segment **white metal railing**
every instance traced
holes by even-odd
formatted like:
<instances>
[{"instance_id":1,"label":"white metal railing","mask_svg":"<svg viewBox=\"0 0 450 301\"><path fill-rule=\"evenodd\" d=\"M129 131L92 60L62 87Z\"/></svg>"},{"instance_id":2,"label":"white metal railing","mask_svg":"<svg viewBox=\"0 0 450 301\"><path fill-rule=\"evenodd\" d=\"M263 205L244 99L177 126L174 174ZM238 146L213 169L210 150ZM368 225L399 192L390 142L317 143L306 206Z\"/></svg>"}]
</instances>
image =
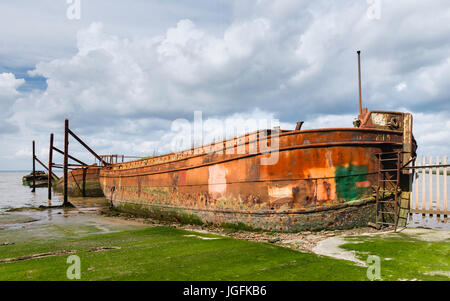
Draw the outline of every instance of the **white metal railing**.
<instances>
[{"instance_id":1,"label":"white metal railing","mask_svg":"<svg viewBox=\"0 0 450 301\"><path fill-rule=\"evenodd\" d=\"M414 168L415 176L412 184L411 207L411 213L434 214L447 216L449 214L448 195L448 173L447 156L443 156L441 161L438 155L434 158L431 156L428 157L428 164L425 156L423 156L421 162L417 160Z\"/></svg>"}]
</instances>

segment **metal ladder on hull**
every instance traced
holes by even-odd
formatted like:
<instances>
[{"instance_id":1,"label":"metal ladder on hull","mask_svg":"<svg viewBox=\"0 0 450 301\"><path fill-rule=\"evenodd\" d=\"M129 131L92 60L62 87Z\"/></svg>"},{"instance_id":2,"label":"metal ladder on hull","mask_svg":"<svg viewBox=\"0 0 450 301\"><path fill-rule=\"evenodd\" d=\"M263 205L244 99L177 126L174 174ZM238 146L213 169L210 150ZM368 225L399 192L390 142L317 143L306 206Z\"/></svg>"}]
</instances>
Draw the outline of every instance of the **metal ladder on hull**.
<instances>
[{"instance_id":1,"label":"metal ladder on hull","mask_svg":"<svg viewBox=\"0 0 450 301\"><path fill-rule=\"evenodd\" d=\"M401 150L396 152L384 152L376 154L378 157L378 171L377 180L376 203L376 224L377 228L393 226L395 232L397 229L400 211L399 198L401 192L399 187L402 164L402 154Z\"/></svg>"}]
</instances>

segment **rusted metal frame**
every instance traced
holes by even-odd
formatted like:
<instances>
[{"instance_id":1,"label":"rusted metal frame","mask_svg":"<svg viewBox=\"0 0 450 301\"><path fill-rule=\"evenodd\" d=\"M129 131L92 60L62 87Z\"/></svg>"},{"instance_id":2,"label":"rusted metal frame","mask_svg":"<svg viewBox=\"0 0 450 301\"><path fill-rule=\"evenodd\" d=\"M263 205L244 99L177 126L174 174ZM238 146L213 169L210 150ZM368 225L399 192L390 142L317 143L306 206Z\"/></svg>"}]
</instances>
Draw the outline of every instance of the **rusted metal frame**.
<instances>
[{"instance_id":1,"label":"rusted metal frame","mask_svg":"<svg viewBox=\"0 0 450 301\"><path fill-rule=\"evenodd\" d=\"M43 167L48 171L49 171L49 175L50 173L49 168L36 157L35 156L35 160ZM52 172L52 176L56 178L57 179L59 178L53 173Z\"/></svg>"},{"instance_id":2,"label":"rusted metal frame","mask_svg":"<svg viewBox=\"0 0 450 301\"><path fill-rule=\"evenodd\" d=\"M63 202L63 206L69 205L68 204L68 158L69 138L69 122L66 118L65 122L64 141L64 159L63 164L64 184L64 189L63 191L64 195Z\"/></svg>"},{"instance_id":3,"label":"rusted metal frame","mask_svg":"<svg viewBox=\"0 0 450 301\"><path fill-rule=\"evenodd\" d=\"M362 141L357 142L353 141L347 142L322 143L303 145L298 145L281 148L277 151L285 151L294 149L313 148L327 146L338 146L361 145L380 145L384 144L395 145L401 145L401 143L389 142L383 142L369 141L362 143ZM227 162L250 157L256 156L267 153L270 153L270 151L253 154L248 154L218 161L205 163L195 166L184 167L176 169L170 170L161 171L153 173L149 173L137 174L136 175L145 175L163 173L174 171L178 171L213 165ZM137 167L132 167L124 169L121 169L121 171L145 168L149 166L139 166ZM169 162L163 162L152 165L152 166L156 166L169 163ZM182 159L170 161L171 163L188 159L183 157ZM135 175L121 175L124 177L131 177ZM194 157L205 155L201 154ZM115 172L112 169L111 172Z\"/></svg>"},{"instance_id":4,"label":"rusted metal frame","mask_svg":"<svg viewBox=\"0 0 450 301\"><path fill-rule=\"evenodd\" d=\"M48 200L51 200L52 196L52 167L53 161L52 163L53 157L53 143L54 137L53 133L51 134L50 135L50 139L49 154L48 179Z\"/></svg>"},{"instance_id":5,"label":"rusted metal frame","mask_svg":"<svg viewBox=\"0 0 450 301\"><path fill-rule=\"evenodd\" d=\"M121 157L126 158L132 158L141 159L146 157L140 156L133 156L121 155ZM105 156L103 155L102 155L100 156ZM165 156L164 154L163 156Z\"/></svg>"},{"instance_id":6,"label":"rusted metal frame","mask_svg":"<svg viewBox=\"0 0 450 301\"><path fill-rule=\"evenodd\" d=\"M80 164L68 164L69 167L87 168L102 168L99 166L83 165Z\"/></svg>"},{"instance_id":7,"label":"rusted metal frame","mask_svg":"<svg viewBox=\"0 0 450 301\"><path fill-rule=\"evenodd\" d=\"M100 169L103 167L99 166L84 165L72 164L68 164L67 166L71 169L89 168L90 169ZM52 167L57 168L63 168L63 164L57 164L53 163Z\"/></svg>"},{"instance_id":8,"label":"rusted metal frame","mask_svg":"<svg viewBox=\"0 0 450 301\"><path fill-rule=\"evenodd\" d=\"M85 165L75 164L68 164L69 167L80 167L78 168L87 167L85 168L89 167L89 165Z\"/></svg>"},{"instance_id":9,"label":"rusted metal frame","mask_svg":"<svg viewBox=\"0 0 450 301\"><path fill-rule=\"evenodd\" d=\"M68 158L78 163L83 165L87 166L89 165L85 163L70 155L68 155ZM63 155L64 155L64 152L55 147L53 147L54 150Z\"/></svg>"},{"instance_id":10,"label":"rusted metal frame","mask_svg":"<svg viewBox=\"0 0 450 301\"><path fill-rule=\"evenodd\" d=\"M411 163L413 163L413 167L414 166L416 158L417 157L411 157L410 161L409 159L408 162L406 164L402 164L401 168L402 170L406 169L410 169L406 167Z\"/></svg>"},{"instance_id":11,"label":"rusted metal frame","mask_svg":"<svg viewBox=\"0 0 450 301\"><path fill-rule=\"evenodd\" d=\"M398 203L399 201L399 191L398 193L400 179L401 161L401 151L397 153L397 166L396 183L394 195L395 199L394 210L395 213L394 220L395 225L394 232L396 232L399 218L400 212L400 207Z\"/></svg>"},{"instance_id":12,"label":"rusted metal frame","mask_svg":"<svg viewBox=\"0 0 450 301\"><path fill-rule=\"evenodd\" d=\"M71 175L76 185L82 194L84 198L84 194L83 191L80 187L73 173L71 173Z\"/></svg>"},{"instance_id":13,"label":"rusted metal frame","mask_svg":"<svg viewBox=\"0 0 450 301\"><path fill-rule=\"evenodd\" d=\"M392 152L379 153L375 154L379 158L378 163L378 168L379 172L378 179L378 187L381 187L381 183L386 187L386 183L390 183L390 192L394 194L394 212L393 210L394 218L394 227L395 227L394 231L396 231L399 217L399 206L398 201L399 191L398 191L400 180L400 173L402 168L401 165L401 154L405 152L402 151L396 151ZM383 177L389 172L386 170L382 170L381 162L383 161L382 155L393 155L395 154L397 158L384 158L385 161L389 159L389 160L397 162L397 168L395 169L396 173L396 179L388 179L387 177ZM379 208L381 207L381 203L379 201L379 191L377 194L377 224L386 224L386 222L384 221L379 222L379 218L384 216L384 214L379 215ZM383 191L387 190L384 187Z\"/></svg>"},{"instance_id":14,"label":"rusted metal frame","mask_svg":"<svg viewBox=\"0 0 450 301\"><path fill-rule=\"evenodd\" d=\"M401 151L393 151L391 152L385 152L377 153L377 155L392 155L402 153L407 153L409 152Z\"/></svg>"},{"instance_id":15,"label":"rusted metal frame","mask_svg":"<svg viewBox=\"0 0 450 301\"><path fill-rule=\"evenodd\" d=\"M85 197L86 197L86 182L87 172L87 168L83 168L82 186L82 196Z\"/></svg>"},{"instance_id":16,"label":"rusted metal frame","mask_svg":"<svg viewBox=\"0 0 450 301\"><path fill-rule=\"evenodd\" d=\"M126 158L130 158L141 159L146 157L142 156L138 156L122 155L98 155L102 158L109 158L113 157L122 158L122 160ZM162 155L160 156L163 156L168 155L166 154Z\"/></svg>"},{"instance_id":17,"label":"rusted metal frame","mask_svg":"<svg viewBox=\"0 0 450 301\"><path fill-rule=\"evenodd\" d=\"M84 147L102 163L106 165L108 164L98 155L86 144L75 134L69 129L68 128L68 133L74 138Z\"/></svg>"},{"instance_id":18,"label":"rusted metal frame","mask_svg":"<svg viewBox=\"0 0 450 301\"><path fill-rule=\"evenodd\" d=\"M32 192L35 192L35 158L36 160L35 151L35 142L33 139L32 144L32 152L33 162L32 169L33 167L32 173L33 175L32 180L33 178L32 184L33 182L32 188Z\"/></svg>"},{"instance_id":19,"label":"rusted metal frame","mask_svg":"<svg viewBox=\"0 0 450 301\"><path fill-rule=\"evenodd\" d=\"M381 205L380 200L380 195L381 184L385 185L383 184L385 183L381 181L382 174L381 173L381 154L378 154L378 164L377 181L377 185L376 204L376 224L378 225L380 222L380 213L379 215Z\"/></svg>"},{"instance_id":20,"label":"rusted metal frame","mask_svg":"<svg viewBox=\"0 0 450 301\"><path fill-rule=\"evenodd\" d=\"M55 165L57 166L53 165L53 168L63 169L64 168L63 165ZM69 165L68 169L71 170L79 170L79 168L70 167Z\"/></svg>"}]
</instances>

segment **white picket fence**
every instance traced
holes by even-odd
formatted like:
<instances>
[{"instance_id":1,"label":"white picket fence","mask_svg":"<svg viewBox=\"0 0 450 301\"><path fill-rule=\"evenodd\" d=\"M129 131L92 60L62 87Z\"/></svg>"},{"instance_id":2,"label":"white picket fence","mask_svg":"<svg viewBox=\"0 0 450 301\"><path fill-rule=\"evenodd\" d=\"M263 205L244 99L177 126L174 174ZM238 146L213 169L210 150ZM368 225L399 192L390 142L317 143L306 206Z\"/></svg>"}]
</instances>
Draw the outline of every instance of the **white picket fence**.
<instances>
[{"instance_id":1,"label":"white picket fence","mask_svg":"<svg viewBox=\"0 0 450 301\"><path fill-rule=\"evenodd\" d=\"M417 159L414 167L415 173L414 179L412 185L412 191L410 209L410 213L417 213L435 215L442 215L446 218L449 213L448 178L448 169L450 169L447 164L447 156L445 156L440 160L439 156L433 157L429 156L427 161L425 156L423 156L421 161Z\"/></svg>"}]
</instances>

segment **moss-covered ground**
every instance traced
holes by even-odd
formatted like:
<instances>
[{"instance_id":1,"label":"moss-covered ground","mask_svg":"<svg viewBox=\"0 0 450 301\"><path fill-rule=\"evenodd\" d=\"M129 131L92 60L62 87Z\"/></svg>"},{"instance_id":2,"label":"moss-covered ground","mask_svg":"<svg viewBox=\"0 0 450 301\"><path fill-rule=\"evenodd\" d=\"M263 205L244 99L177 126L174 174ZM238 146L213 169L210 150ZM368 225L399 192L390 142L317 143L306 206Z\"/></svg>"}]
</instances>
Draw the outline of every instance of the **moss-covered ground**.
<instances>
[{"instance_id":1,"label":"moss-covered ground","mask_svg":"<svg viewBox=\"0 0 450 301\"><path fill-rule=\"evenodd\" d=\"M348 250L355 251L358 258L365 261L369 255L375 255L380 257L380 274L382 280L443 280L450 281L450 240L447 234L445 239L440 239L436 237L432 240L422 237L426 230L419 234L412 234L408 230L408 234L398 233L392 233L388 235L362 236L347 238L348 243L340 246L342 248ZM439 231L434 232L439 234Z\"/></svg>"},{"instance_id":2,"label":"moss-covered ground","mask_svg":"<svg viewBox=\"0 0 450 301\"><path fill-rule=\"evenodd\" d=\"M0 228L0 280L67 280L66 272L70 265L67 261L69 254L18 260L11 262L1 262L7 259L46 253L68 251L78 255L81 261L81 280L323 280L327 281L342 280L367 280L367 267L359 266L350 261L285 248L275 244L234 239L230 237L190 231L170 226L135 224L119 219L112 221L88 212L54 210L46 212L24 212L4 214L0 217L6 219ZM385 235L378 234L345 238L346 243L339 248L355 252L356 257L365 263L369 255L379 256L380 262L381 280L449 280L450 248L448 231L425 233L392 233ZM39 221L23 223L23 219L31 215ZM18 224L7 225L15 215Z\"/></svg>"},{"instance_id":3,"label":"moss-covered ground","mask_svg":"<svg viewBox=\"0 0 450 301\"><path fill-rule=\"evenodd\" d=\"M365 269L348 262L296 251L268 244L245 241L219 236L196 233L169 227L152 227L144 229L97 235L74 239L15 244L1 247L0 259L11 258L27 255L66 250L74 250L81 260L81 280L365 280ZM0 263L0 280L67 280L66 271L69 266L66 262L68 255L16 261L8 263ZM112 249L95 252L89 250L96 247L120 247L120 249ZM202 239L201 237L218 238L216 239Z\"/></svg>"}]
</instances>

